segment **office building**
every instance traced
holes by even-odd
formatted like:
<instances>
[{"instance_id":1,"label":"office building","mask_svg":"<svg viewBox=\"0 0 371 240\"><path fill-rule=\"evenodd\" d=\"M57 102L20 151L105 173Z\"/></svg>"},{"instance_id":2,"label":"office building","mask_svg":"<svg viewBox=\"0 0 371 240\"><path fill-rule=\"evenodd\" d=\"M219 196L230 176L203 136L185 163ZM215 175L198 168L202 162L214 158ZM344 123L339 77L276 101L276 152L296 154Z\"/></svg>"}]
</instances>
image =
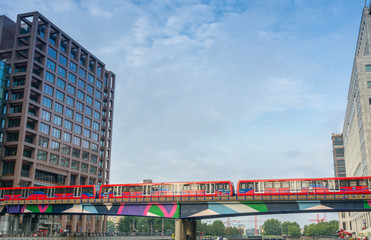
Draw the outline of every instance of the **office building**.
<instances>
[{"instance_id":1,"label":"office building","mask_svg":"<svg viewBox=\"0 0 371 240\"><path fill-rule=\"evenodd\" d=\"M342 134L332 134L332 143L333 151L334 169L335 177L346 177L345 165L344 154L344 148Z\"/></svg>"},{"instance_id":2,"label":"office building","mask_svg":"<svg viewBox=\"0 0 371 240\"><path fill-rule=\"evenodd\" d=\"M356 176L371 176L371 84L371 57L370 53L371 27L371 22L370 7L364 7L362 16L359 31L349 88L346 111L343 128L344 157L347 177ZM340 218L340 227L350 232L359 232L366 228L370 228L371 221L370 217L370 213L342 213L344 216Z\"/></svg>"},{"instance_id":3,"label":"office building","mask_svg":"<svg viewBox=\"0 0 371 240\"><path fill-rule=\"evenodd\" d=\"M42 15L37 12L18 14L16 22L5 16L0 16L0 59L10 66L11 70L5 96L5 107L1 110L4 115L2 147L0 162L0 186L5 187L32 186L67 185L95 185L108 184L111 162L111 146L115 83L115 74L107 69L104 63ZM102 221L97 221L97 227L94 223L96 217L88 216L64 216L59 227L73 231L94 231L102 227Z\"/></svg>"}]
</instances>

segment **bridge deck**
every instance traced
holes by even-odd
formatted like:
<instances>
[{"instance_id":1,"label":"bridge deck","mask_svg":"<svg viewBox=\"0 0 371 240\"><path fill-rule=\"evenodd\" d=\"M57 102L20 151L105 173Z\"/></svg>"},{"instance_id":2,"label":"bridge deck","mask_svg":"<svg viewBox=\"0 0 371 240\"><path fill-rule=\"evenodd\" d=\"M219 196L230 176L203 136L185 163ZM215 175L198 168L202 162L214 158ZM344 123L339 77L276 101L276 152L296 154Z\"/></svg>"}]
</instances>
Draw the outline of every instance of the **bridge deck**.
<instances>
[{"instance_id":1,"label":"bridge deck","mask_svg":"<svg viewBox=\"0 0 371 240\"><path fill-rule=\"evenodd\" d=\"M158 197L118 198L86 199L59 199L61 200L53 199L54 200L47 199L25 200L9 200L1 201L0 205L38 204L67 204L90 203L132 203L169 202L202 202L235 201L299 201L322 200L355 200L359 199L366 200L371 199L371 194L314 194L312 195L288 195L284 196L272 195L250 196L220 196L208 197L204 196L190 197Z\"/></svg>"}]
</instances>

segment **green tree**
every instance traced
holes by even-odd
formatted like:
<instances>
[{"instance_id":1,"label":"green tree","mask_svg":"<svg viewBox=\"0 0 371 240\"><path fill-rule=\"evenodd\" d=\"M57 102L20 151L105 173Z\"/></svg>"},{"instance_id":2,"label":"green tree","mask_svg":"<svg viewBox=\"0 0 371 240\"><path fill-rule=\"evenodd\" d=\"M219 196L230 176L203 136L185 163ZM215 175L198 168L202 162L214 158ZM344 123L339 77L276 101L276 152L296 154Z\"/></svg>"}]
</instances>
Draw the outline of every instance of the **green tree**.
<instances>
[{"instance_id":1,"label":"green tree","mask_svg":"<svg viewBox=\"0 0 371 240\"><path fill-rule=\"evenodd\" d=\"M263 225L263 235L280 235L282 234L281 229L281 222L276 219L268 219L270 220L266 220Z\"/></svg>"},{"instance_id":2,"label":"green tree","mask_svg":"<svg viewBox=\"0 0 371 240\"><path fill-rule=\"evenodd\" d=\"M333 221L327 222L322 222L315 224L310 224L309 226L305 226L304 229L304 235L307 236L333 236L336 232L338 229L338 221L334 220Z\"/></svg>"},{"instance_id":3,"label":"green tree","mask_svg":"<svg viewBox=\"0 0 371 240\"><path fill-rule=\"evenodd\" d=\"M296 222L285 221L287 222L283 222L281 225L282 229L282 234L290 235L288 233L288 231L289 226L294 226L300 229L300 225Z\"/></svg>"},{"instance_id":4,"label":"green tree","mask_svg":"<svg viewBox=\"0 0 371 240\"><path fill-rule=\"evenodd\" d=\"M125 216L125 217L120 219L118 226L118 231L121 232L132 232L133 230L132 225L133 227L133 223L134 217L130 216Z\"/></svg>"},{"instance_id":5,"label":"green tree","mask_svg":"<svg viewBox=\"0 0 371 240\"><path fill-rule=\"evenodd\" d=\"M288 226L288 236L293 237L300 237L301 235L301 231L300 227L299 227L295 225L292 225Z\"/></svg>"},{"instance_id":6,"label":"green tree","mask_svg":"<svg viewBox=\"0 0 371 240\"><path fill-rule=\"evenodd\" d=\"M215 235L220 236L224 235L224 233L225 227L222 221L221 220L217 220L212 223L213 230L214 228Z\"/></svg>"},{"instance_id":7,"label":"green tree","mask_svg":"<svg viewBox=\"0 0 371 240\"><path fill-rule=\"evenodd\" d=\"M115 223L112 221L108 220L107 223L107 232L115 232L116 228Z\"/></svg>"}]
</instances>

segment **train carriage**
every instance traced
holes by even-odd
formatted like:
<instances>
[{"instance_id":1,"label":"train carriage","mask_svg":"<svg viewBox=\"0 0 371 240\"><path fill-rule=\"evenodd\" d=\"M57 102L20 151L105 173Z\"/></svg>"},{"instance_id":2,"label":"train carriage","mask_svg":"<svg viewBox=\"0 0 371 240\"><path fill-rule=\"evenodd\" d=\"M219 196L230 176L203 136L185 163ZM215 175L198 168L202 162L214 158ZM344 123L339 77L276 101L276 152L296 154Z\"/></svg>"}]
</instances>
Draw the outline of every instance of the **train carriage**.
<instances>
[{"instance_id":1,"label":"train carriage","mask_svg":"<svg viewBox=\"0 0 371 240\"><path fill-rule=\"evenodd\" d=\"M5 188L0 188L0 201L9 200L21 200L56 199L77 199L96 198L96 190L94 185L78 185L76 186L53 186L31 187Z\"/></svg>"},{"instance_id":2,"label":"train carriage","mask_svg":"<svg viewBox=\"0 0 371 240\"><path fill-rule=\"evenodd\" d=\"M357 194L370 193L370 181L371 177L352 177L348 178L320 178L286 179L249 180L239 180L236 192L237 196L254 195L297 195L320 194Z\"/></svg>"},{"instance_id":3,"label":"train carriage","mask_svg":"<svg viewBox=\"0 0 371 240\"><path fill-rule=\"evenodd\" d=\"M183 197L206 196L230 196L234 194L234 190L233 185L231 181L212 181L210 182L186 182L164 183L147 183L125 184L116 184L102 185L100 190L99 197L102 198L132 198L155 197Z\"/></svg>"}]
</instances>

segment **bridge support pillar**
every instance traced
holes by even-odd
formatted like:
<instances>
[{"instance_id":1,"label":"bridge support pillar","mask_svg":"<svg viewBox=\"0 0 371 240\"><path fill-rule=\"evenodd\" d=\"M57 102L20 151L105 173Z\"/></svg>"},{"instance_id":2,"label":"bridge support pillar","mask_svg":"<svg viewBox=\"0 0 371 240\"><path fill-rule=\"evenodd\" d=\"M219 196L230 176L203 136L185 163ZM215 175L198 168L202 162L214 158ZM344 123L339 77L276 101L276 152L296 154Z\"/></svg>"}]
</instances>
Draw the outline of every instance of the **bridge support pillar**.
<instances>
[{"instance_id":1,"label":"bridge support pillar","mask_svg":"<svg viewBox=\"0 0 371 240\"><path fill-rule=\"evenodd\" d=\"M0 231L5 232L3 233L8 233L10 229L9 228L10 217L9 213L4 213L6 214L1 217L0 226Z\"/></svg>"},{"instance_id":2,"label":"bridge support pillar","mask_svg":"<svg viewBox=\"0 0 371 240\"><path fill-rule=\"evenodd\" d=\"M197 222L193 220L181 219L177 219L175 222L175 240L196 240L197 231L196 230Z\"/></svg>"}]
</instances>

